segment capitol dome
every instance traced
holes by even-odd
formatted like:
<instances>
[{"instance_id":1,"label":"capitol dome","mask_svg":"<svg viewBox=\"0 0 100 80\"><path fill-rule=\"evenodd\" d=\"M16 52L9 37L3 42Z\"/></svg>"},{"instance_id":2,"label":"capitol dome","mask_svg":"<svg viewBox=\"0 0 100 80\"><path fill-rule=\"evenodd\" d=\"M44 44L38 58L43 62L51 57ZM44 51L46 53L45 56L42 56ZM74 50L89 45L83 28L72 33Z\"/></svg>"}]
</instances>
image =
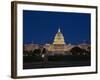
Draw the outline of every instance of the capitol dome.
<instances>
[{"instance_id":1,"label":"capitol dome","mask_svg":"<svg viewBox=\"0 0 100 80\"><path fill-rule=\"evenodd\" d=\"M58 31L55 36L53 44L65 44L64 38L62 33L61 32L59 27Z\"/></svg>"}]
</instances>

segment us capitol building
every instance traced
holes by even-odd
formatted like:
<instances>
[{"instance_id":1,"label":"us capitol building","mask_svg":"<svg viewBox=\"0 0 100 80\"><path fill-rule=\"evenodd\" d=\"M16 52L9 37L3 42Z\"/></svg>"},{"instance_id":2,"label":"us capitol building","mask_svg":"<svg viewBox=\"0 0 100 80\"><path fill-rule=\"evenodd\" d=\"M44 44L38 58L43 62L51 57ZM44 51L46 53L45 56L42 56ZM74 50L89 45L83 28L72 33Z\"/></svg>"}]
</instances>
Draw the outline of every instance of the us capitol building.
<instances>
[{"instance_id":1,"label":"us capitol building","mask_svg":"<svg viewBox=\"0 0 100 80\"><path fill-rule=\"evenodd\" d=\"M63 34L61 32L60 28L59 28L57 33L56 34L54 38L54 40L52 44L47 44L40 46L41 45L30 43L32 44L25 44L24 46L24 50L27 51L33 51L35 49L41 48L41 47L46 49L46 50L52 54L64 54L66 52L70 51L73 47L77 46L84 49L86 49L91 45L83 43L79 45L76 45L66 44L66 42L65 42Z\"/></svg>"}]
</instances>

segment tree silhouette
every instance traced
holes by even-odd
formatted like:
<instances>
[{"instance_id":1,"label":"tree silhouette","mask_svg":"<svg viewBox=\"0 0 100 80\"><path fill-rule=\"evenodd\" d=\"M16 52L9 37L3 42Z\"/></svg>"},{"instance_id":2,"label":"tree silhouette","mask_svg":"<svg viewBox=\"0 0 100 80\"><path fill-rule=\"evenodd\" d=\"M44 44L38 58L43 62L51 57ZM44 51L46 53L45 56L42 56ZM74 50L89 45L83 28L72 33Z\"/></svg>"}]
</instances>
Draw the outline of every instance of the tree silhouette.
<instances>
[{"instance_id":1,"label":"tree silhouette","mask_svg":"<svg viewBox=\"0 0 100 80\"><path fill-rule=\"evenodd\" d=\"M44 47L41 53L43 54L46 54L46 49Z\"/></svg>"},{"instance_id":2,"label":"tree silhouette","mask_svg":"<svg viewBox=\"0 0 100 80\"><path fill-rule=\"evenodd\" d=\"M24 56L29 56L29 52L24 50L23 53Z\"/></svg>"},{"instance_id":3,"label":"tree silhouette","mask_svg":"<svg viewBox=\"0 0 100 80\"><path fill-rule=\"evenodd\" d=\"M32 56L33 52L34 51L23 51L23 55L26 56Z\"/></svg>"},{"instance_id":4,"label":"tree silhouette","mask_svg":"<svg viewBox=\"0 0 100 80\"><path fill-rule=\"evenodd\" d=\"M78 55L82 54L82 49L78 47L74 47L69 51L73 54L71 55Z\"/></svg>"},{"instance_id":5,"label":"tree silhouette","mask_svg":"<svg viewBox=\"0 0 100 80\"><path fill-rule=\"evenodd\" d=\"M41 52L41 50L39 49L35 49L32 54L38 56L40 56Z\"/></svg>"}]
</instances>

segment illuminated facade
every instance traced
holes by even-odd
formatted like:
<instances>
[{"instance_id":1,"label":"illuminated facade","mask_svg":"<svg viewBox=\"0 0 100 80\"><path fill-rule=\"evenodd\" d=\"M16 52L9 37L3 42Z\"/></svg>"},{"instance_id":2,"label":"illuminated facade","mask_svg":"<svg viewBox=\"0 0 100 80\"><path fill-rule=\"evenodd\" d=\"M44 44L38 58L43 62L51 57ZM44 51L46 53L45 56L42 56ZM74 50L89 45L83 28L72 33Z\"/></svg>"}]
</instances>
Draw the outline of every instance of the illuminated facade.
<instances>
[{"instance_id":1,"label":"illuminated facade","mask_svg":"<svg viewBox=\"0 0 100 80\"><path fill-rule=\"evenodd\" d=\"M31 51L34 51L34 49L38 49L40 47L36 44L30 43L32 44L28 44L24 45L24 51L29 51L27 52Z\"/></svg>"},{"instance_id":2,"label":"illuminated facade","mask_svg":"<svg viewBox=\"0 0 100 80\"><path fill-rule=\"evenodd\" d=\"M69 51L73 46L69 44L67 45L65 42L64 37L60 30L60 28L59 28L57 33L56 34L54 38L54 40L53 44L46 44L44 47L49 51L52 53L60 54L64 54L66 52L64 51Z\"/></svg>"},{"instance_id":3,"label":"illuminated facade","mask_svg":"<svg viewBox=\"0 0 100 80\"><path fill-rule=\"evenodd\" d=\"M82 49L84 49L88 51L91 49L89 47L91 46L88 44L84 43L77 45L66 44L64 38L63 33L62 35L61 31L59 27L58 31L55 36L54 39L53 43L51 44L40 45L31 43L32 44L25 44L24 47L24 51L34 51L34 49L41 49L45 48L48 52L49 53L51 54L49 55L56 54L65 54L68 55L66 54L70 55L67 53L71 51L70 50L74 47L78 47Z\"/></svg>"}]
</instances>

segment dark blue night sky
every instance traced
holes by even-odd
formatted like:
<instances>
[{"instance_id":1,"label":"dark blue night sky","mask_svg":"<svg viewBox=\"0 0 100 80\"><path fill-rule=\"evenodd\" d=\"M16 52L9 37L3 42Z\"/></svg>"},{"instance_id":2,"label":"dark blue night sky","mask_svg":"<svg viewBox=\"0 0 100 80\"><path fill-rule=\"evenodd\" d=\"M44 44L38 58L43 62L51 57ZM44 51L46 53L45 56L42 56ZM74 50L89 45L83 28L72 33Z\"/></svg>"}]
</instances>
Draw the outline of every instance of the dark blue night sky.
<instances>
[{"instance_id":1,"label":"dark blue night sky","mask_svg":"<svg viewBox=\"0 0 100 80\"><path fill-rule=\"evenodd\" d=\"M75 44L79 44L83 42L84 40L88 43L90 43L90 34L91 36L90 31L91 31L90 27L91 25L90 21L91 15L86 13L77 13L61 12L55 12L39 11L23 10L23 40L24 44L26 43L30 43L32 42L36 44L39 44L52 43L54 39L54 37L58 30L58 28L60 28L62 33L63 33L65 40L66 43L69 44L67 43Z\"/></svg>"}]
</instances>

